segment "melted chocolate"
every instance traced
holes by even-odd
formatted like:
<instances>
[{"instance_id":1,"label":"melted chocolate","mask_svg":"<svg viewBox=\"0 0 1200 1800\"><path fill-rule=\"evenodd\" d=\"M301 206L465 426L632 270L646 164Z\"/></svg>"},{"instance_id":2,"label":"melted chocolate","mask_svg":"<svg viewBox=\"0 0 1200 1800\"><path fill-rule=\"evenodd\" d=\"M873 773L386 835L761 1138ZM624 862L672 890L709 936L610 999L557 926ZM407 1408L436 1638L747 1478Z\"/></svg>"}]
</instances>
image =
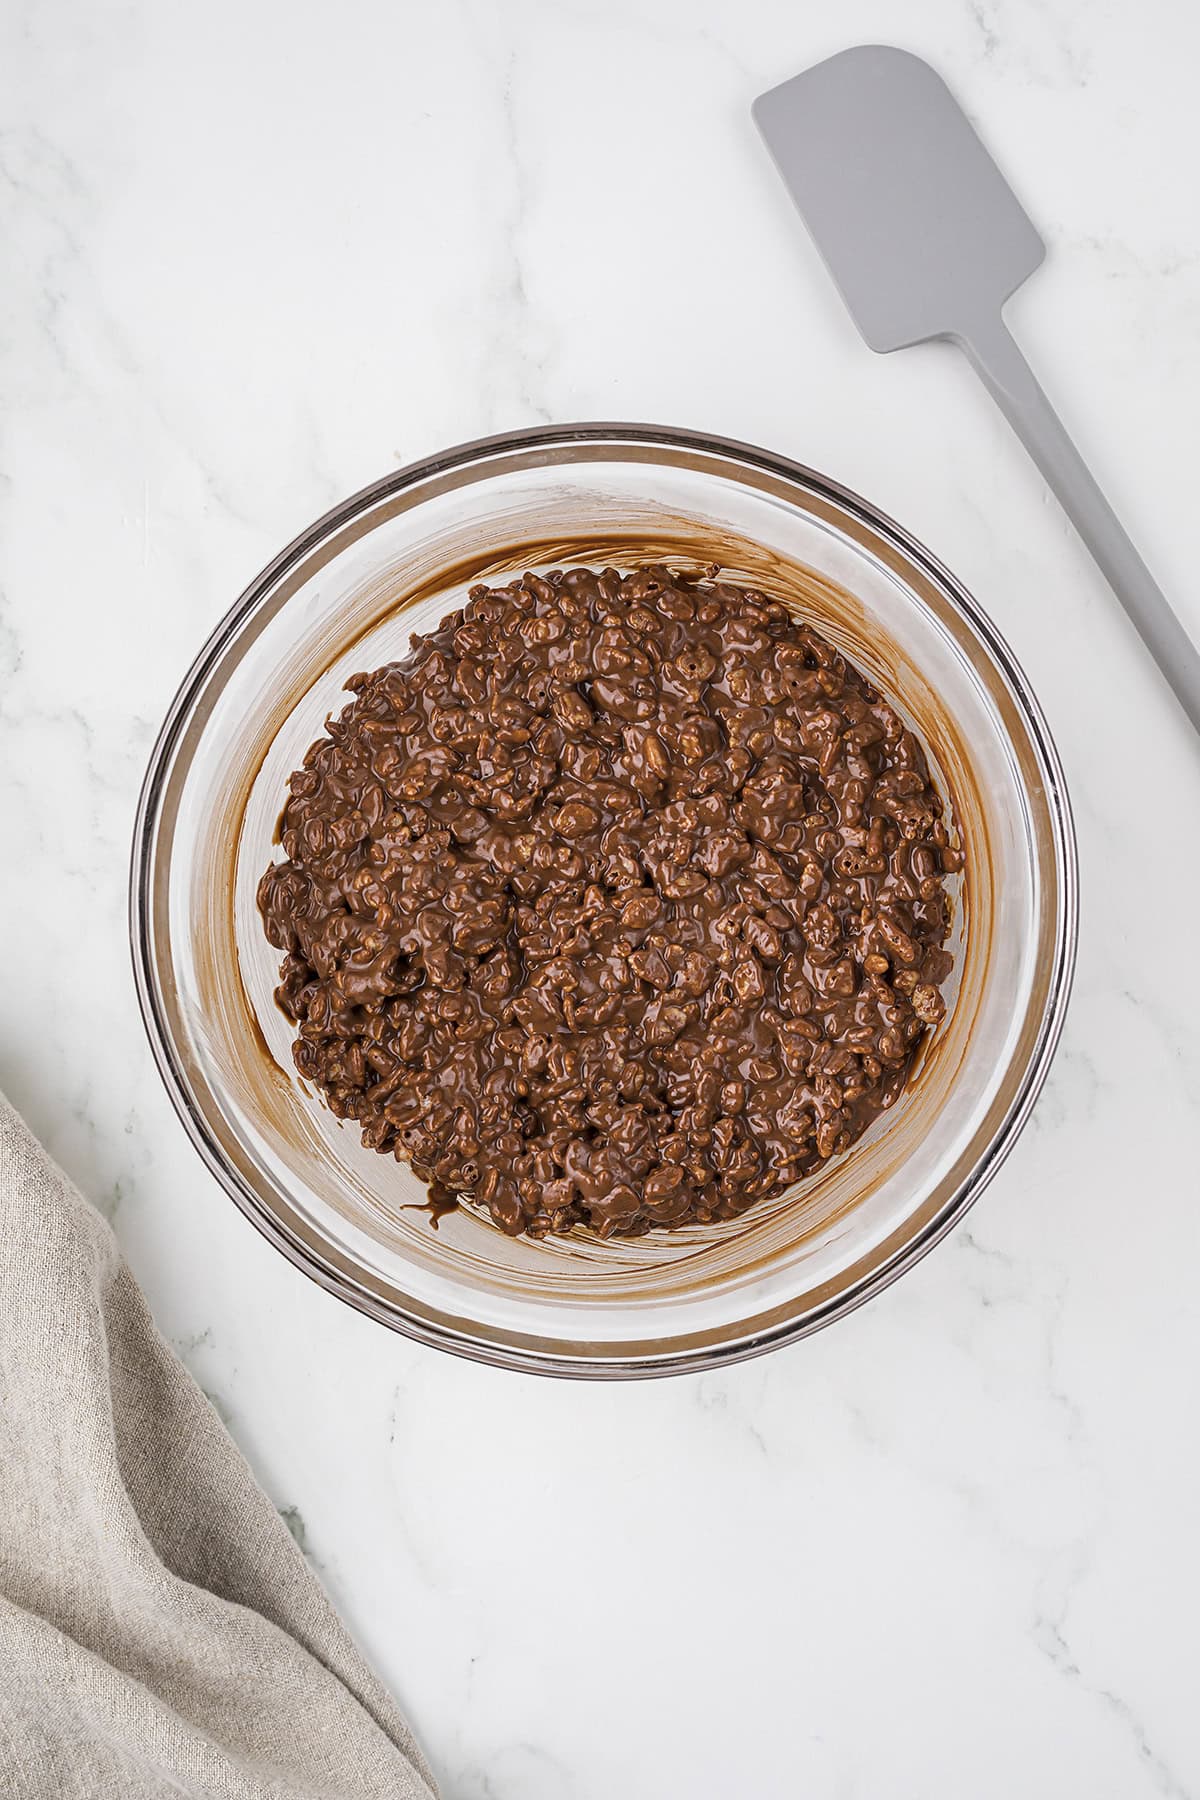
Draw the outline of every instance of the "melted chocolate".
<instances>
[{"instance_id":1,"label":"melted chocolate","mask_svg":"<svg viewBox=\"0 0 1200 1800\"><path fill-rule=\"evenodd\" d=\"M349 682L357 697L307 754L279 823L284 859L265 871L258 897L269 941L285 953L276 1000L296 1026L295 1063L372 1147L408 1162L429 1186L434 1217L461 1196L481 1204L505 1232L541 1234L582 1225L603 1235L733 1217L844 1151L900 1093L921 1038L943 1018L950 910L942 877L961 869L921 747L886 700L828 642L763 593L653 567L626 574L578 569L472 591L468 605L414 643L410 657Z\"/></svg>"}]
</instances>

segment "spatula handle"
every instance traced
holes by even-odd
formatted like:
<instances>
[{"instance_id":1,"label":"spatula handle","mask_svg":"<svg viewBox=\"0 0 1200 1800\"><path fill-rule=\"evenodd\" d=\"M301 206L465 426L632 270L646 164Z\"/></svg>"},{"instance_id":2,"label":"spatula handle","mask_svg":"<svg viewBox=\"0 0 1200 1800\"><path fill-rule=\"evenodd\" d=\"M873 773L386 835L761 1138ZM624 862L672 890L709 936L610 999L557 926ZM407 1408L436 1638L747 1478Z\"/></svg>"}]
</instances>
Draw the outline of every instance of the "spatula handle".
<instances>
[{"instance_id":1,"label":"spatula handle","mask_svg":"<svg viewBox=\"0 0 1200 1800\"><path fill-rule=\"evenodd\" d=\"M1106 500L999 314L993 320L959 337L972 362L1057 497L1172 688L1194 727L1200 732L1200 655Z\"/></svg>"}]
</instances>

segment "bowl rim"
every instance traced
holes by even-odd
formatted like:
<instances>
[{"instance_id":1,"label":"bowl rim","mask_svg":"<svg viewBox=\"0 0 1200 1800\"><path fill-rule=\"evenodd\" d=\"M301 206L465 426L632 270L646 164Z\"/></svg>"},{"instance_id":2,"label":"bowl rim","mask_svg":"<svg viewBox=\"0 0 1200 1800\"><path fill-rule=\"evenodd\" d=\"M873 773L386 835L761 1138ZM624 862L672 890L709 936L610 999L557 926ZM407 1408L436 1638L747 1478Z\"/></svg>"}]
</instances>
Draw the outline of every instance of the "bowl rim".
<instances>
[{"instance_id":1,"label":"bowl rim","mask_svg":"<svg viewBox=\"0 0 1200 1800\"><path fill-rule=\"evenodd\" d=\"M210 633L185 674L156 737L140 792L132 838L129 884L130 945L138 1004L156 1066L178 1118L205 1164L255 1228L298 1269L346 1304L407 1337L484 1363L530 1373L588 1379L634 1379L698 1371L752 1358L808 1335L856 1310L921 1260L965 1215L1005 1161L1041 1092L1062 1032L1075 971L1079 910L1077 845L1063 767L1048 724L1024 671L1001 633L958 578L912 534L856 492L800 462L744 441L678 427L612 421L580 422L523 428L470 440L401 467L349 495L294 537L251 581ZM514 1348L402 1313L318 1258L286 1229L224 1155L195 1103L167 1020L151 948L152 881L163 797L177 745L213 667L285 573L360 514L423 481L506 452L606 441L655 445L732 458L807 489L849 512L891 541L943 591L978 636L1011 690L1044 772L1057 886L1053 962L1037 1034L1024 1075L978 1160L937 1214L869 1274L803 1314L746 1337L644 1357L588 1356Z\"/></svg>"}]
</instances>

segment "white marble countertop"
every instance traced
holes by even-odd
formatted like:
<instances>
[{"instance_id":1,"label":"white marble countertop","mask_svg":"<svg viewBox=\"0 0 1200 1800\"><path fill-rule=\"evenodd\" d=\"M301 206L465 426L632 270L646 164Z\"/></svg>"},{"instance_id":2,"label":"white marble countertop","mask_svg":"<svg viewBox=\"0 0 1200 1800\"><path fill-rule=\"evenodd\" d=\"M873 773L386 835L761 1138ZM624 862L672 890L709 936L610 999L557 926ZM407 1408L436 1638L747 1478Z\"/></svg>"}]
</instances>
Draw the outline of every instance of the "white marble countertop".
<instances>
[{"instance_id":1,"label":"white marble countertop","mask_svg":"<svg viewBox=\"0 0 1200 1800\"><path fill-rule=\"evenodd\" d=\"M1200 1793L1195 1634L1200 1467L1194 1396L1200 1349L1200 977L1195 950L1200 750L1068 526L963 362L942 346L877 359L856 338L752 132L755 93L851 41L898 41L932 59L955 87L1048 238L1051 255L1009 318L1164 587L1200 635L1195 563L1200 255L1197 15L1174 0L856 0L825 10L768 0L513 0L509 5L251 0L74 8L11 0L0 15L0 384L0 818L0 1083L112 1221L161 1323L211 1397L427 1745L451 1800L1061 1800ZM508 425L601 416L694 425L768 444L844 479L924 538L990 609L1034 680L1065 758L1078 817L1084 892L1079 976L1065 1040L1032 1125L966 1226L868 1309L798 1347L716 1375L632 1386L566 1385L476 1368L395 1338L323 1295L262 1242L200 1165L158 1085L137 1016L126 945L125 868L136 792L155 729L193 652L248 579L312 516L395 463Z\"/></svg>"}]
</instances>

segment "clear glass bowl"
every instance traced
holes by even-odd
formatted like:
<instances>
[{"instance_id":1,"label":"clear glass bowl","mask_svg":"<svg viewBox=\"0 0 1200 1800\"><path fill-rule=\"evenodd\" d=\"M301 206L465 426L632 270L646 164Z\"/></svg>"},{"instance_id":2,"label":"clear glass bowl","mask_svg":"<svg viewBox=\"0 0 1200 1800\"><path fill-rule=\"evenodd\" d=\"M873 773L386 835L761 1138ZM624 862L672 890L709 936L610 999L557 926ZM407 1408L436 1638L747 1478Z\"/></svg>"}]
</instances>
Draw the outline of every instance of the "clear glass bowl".
<instances>
[{"instance_id":1,"label":"clear glass bowl","mask_svg":"<svg viewBox=\"0 0 1200 1800\"><path fill-rule=\"evenodd\" d=\"M827 478L757 448L653 426L586 425L519 432L464 446L386 477L312 525L250 586L205 646L175 700L153 753L137 818L130 919L139 996L155 1056L179 1115L211 1168L258 1228L313 1279L378 1320L423 1341L491 1362L558 1374L624 1377L684 1370L755 1354L821 1326L878 1291L936 1242L979 1193L1012 1144L1041 1085L1061 1027L1073 963L1077 899L1073 840L1061 769L1040 711L1006 645L963 587L903 530ZM512 1239L466 1208L431 1228L423 1187L405 1166L361 1148L355 1126L338 1122L293 1072L289 1025L272 1003L277 957L264 938L253 901L292 770L342 702L345 676L404 655L411 631L431 628L475 580L573 563L624 565L651 560L710 565L788 596L888 694L920 734L957 816L968 866L959 886L951 1008L899 1104L835 1165L734 1222L602 1242L583 1233L547 1240Z\"/></svg>"}]
</instances>

